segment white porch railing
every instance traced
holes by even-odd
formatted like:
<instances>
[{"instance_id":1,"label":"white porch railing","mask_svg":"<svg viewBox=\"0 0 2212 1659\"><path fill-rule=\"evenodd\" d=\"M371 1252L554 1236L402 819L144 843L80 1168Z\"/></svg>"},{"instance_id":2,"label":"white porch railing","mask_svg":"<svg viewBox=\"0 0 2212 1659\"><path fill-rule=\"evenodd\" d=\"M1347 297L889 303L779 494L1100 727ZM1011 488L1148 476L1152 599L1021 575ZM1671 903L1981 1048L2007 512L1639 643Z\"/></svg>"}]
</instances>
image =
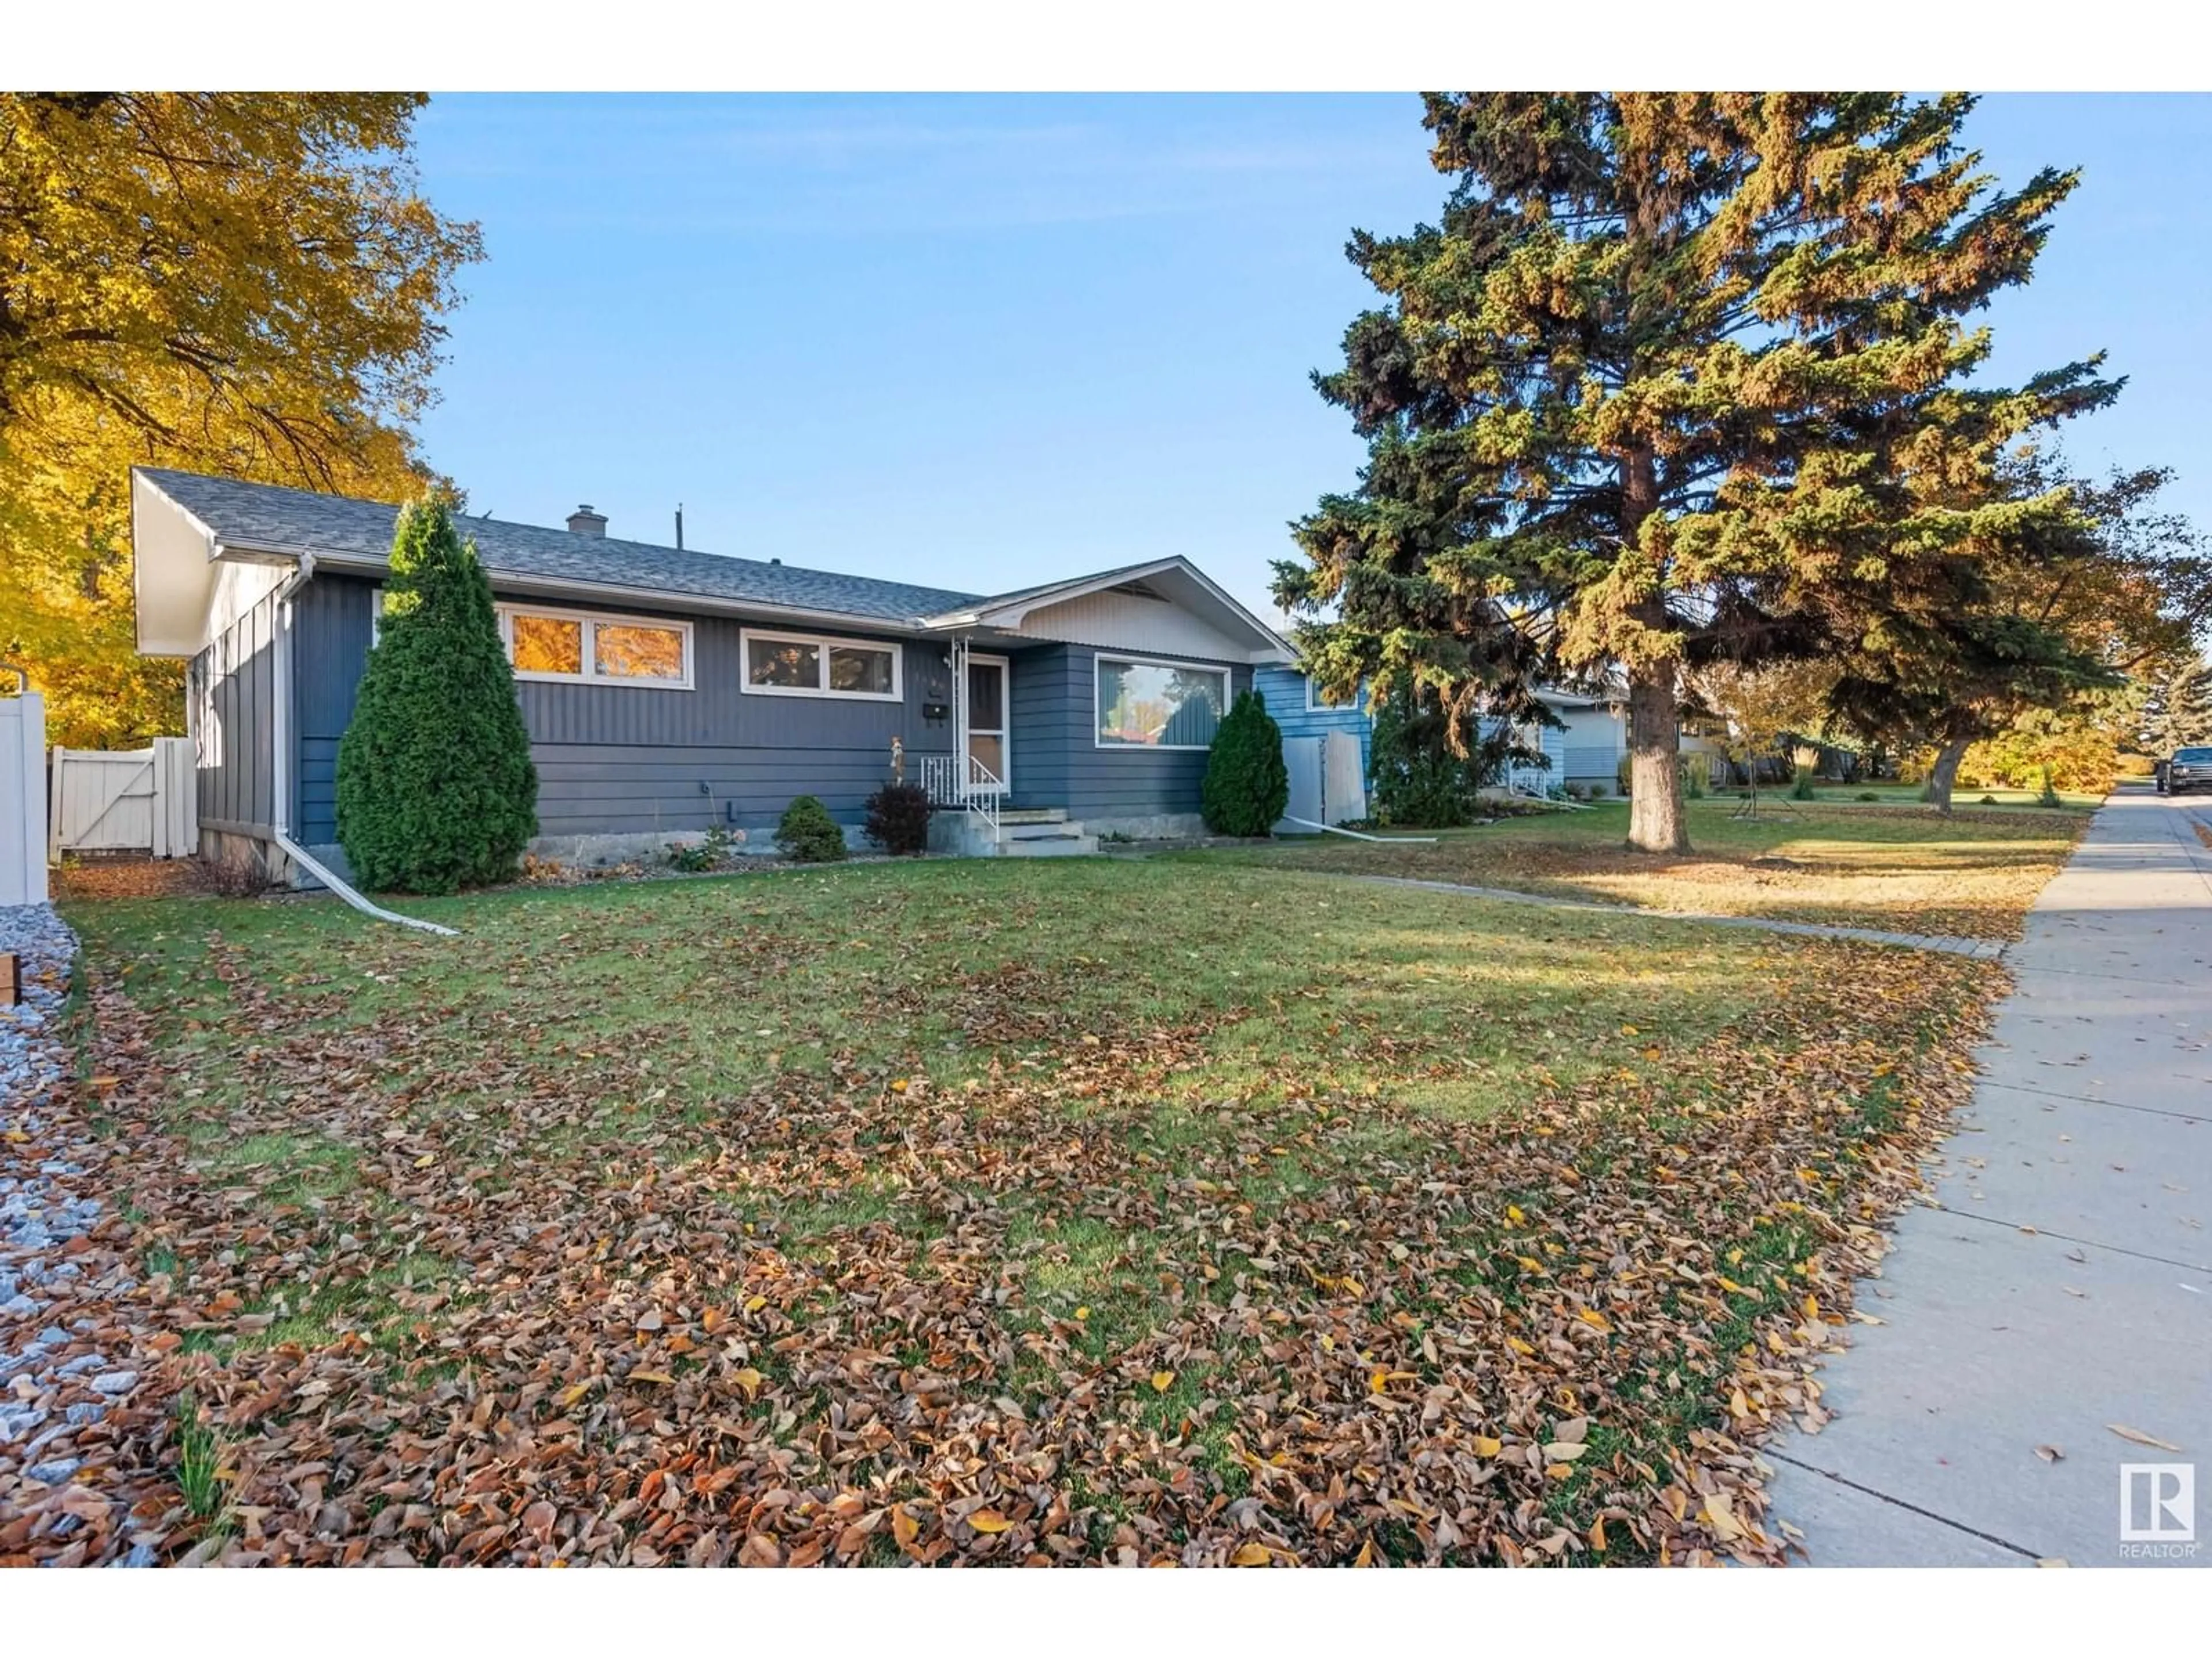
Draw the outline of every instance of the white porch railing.
<instances>
[{"instance_id":1,"label":"white porch railing","mask_svg":"<svg viewBox=\"0 0 2212 1659\"><path fill-rule=\"evenodd\" d=\"M1590 810L1586 804L1565 796L1555 798L1551 794L1552 775L1546 770L1528 767L1515 766L1508 769L1505 777L1505 787L1509 796L1571 811Z\"/></svg>"},{"instance_id":2,"label":"white porch railing","mask_svg":"<svg viewBox=\"0 0 2212 1659\"><path fill-rule=\"evenodd\" d=\"M1000 823L1000 805L1004 793L1004 783L978 759L951 754L931 754L920 757L921 786L933 805L963 809L976 815L995 833Z\"/></svg>"}]
</instances>

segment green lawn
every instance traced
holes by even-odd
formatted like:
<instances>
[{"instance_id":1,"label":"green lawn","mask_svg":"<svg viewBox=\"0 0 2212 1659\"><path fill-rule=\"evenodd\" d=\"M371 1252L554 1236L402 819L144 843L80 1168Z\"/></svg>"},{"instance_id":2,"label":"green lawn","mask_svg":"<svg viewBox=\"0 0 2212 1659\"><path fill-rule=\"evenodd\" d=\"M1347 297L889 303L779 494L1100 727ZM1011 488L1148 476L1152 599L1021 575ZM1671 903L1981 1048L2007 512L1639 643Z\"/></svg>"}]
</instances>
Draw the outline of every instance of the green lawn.
<instances>
[{"instance_id":1,"label":"green lawn","mask_svg":"<svg viewBox=\"0 0 2212 1659\"><path fill-rule=\"evenodd\" d=\"M1798 1360L1832 1340L1886 1214L1965 1074L1957 1057L1998 975L1960 959L1533 910L1308 875L1160 860L917 863L483 896L410 906L464 930L453 940L374 926L330 901L116 900L69 907L97 985L87 1060L105 1123L143 1148L131 1248L152 1285L130 1324L161 1389L201 1403L128 1465L149 1503L174 1502L227 1457L228 1502L174 1547L215 1529L237 1559L1019 1561L1643 1560L1775 1551L1736 1443L1819 1407Z\"/></svg>"},{"instance_id":2,"label":"green lawn","mask_svg":"<svg viewBox=\"0 0 2212 1659\"><path fill-rule=\"evenodd\" d=\"M1181 856L1289 871L1391 875L1500 887L1658 910L1754 916L1931 934L2002 939L2017 937L2027 908L2069 854L2087 818L2074 811L1960 810L1949 819L1916 807L1790 801L1762 795L1755 821L1736 816L1744 804L1732 797L1689 802L1692 854L1674 858L1626 851L1627 804L1619 801L1511 818L1485 827L1439 832L1434 845L1408 841L1378 843L1319 836Z\"/></svg>"}]
</instances>

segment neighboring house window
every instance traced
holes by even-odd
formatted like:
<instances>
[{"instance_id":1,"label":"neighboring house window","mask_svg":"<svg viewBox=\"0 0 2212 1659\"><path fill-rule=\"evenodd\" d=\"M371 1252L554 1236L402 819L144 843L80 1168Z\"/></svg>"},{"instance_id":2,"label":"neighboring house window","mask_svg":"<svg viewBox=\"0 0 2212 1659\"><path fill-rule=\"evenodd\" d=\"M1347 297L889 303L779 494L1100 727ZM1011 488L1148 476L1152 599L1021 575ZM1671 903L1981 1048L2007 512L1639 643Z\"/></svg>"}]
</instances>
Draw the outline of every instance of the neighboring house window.
<instances>
[{"instance_id":1,"label":"neighboring house window","mask_svg":"<svg viewBox=\"0 0 2212 1659\"><path fill-rule=\"evenodd\" d=\"M897 701L902 697L902 652L898 645L745 629L741 631L744 672L742 690L750 694Z\"/></svg>"},{"instance_id":2,"label":"neighboring house window","mask_svg":"<svg viewBox=\"0 0 2212 1659\"><path fill-rule=\"evenodd\" d=\"M1209 746L1229 701L1229 673L1226 669L1100 655L1096 659L1096 743L1098 747L1146 747L1161 749L1204 749Z\"/></svg>"},{"instance_id":3,"label":"neighboring house window","mask_svg":"<svg viewBox=\"0 0 2212 1659\"><path fill-rule=\"evenodd\" d=\"M502 605L498 610L501 634L517 678L690 690L693 683L693 633L690 623L542 609L535 606Z\"/></svg>"},{"instance_id":4,"label":"neighboring house window","mask_svg":"<svg viewBox=\"0 0 2212 1659\"><path fill-rule=\"evenodd\" d=\"M1363 683L1353 702L1350 704L1334 704L1324 702L1321 697L1315 680L1309 675L1301 675L1304 690L1304 708L1308 712L1328 713L1352 713L1364 707L1366 696L1366 687Z\"/></svg>"}]
</instances>

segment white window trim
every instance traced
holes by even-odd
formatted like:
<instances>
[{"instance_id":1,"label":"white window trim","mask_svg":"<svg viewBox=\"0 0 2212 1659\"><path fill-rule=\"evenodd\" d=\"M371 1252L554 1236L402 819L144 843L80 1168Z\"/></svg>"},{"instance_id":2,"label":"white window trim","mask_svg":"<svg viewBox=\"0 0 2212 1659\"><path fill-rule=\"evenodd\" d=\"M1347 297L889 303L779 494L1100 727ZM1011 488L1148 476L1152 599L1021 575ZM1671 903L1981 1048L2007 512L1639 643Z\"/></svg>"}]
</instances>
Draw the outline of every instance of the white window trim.
<instances>
[{"instance_id":1,"label":"white window trim","mask_svg":"<svg viewBox=\"0 0 2212 1659\"><path fill-rule=\"evenodd\" d=\"M695 684L695 636L691 623L675 619L573 610L520 601L499 603L495 607L501 641L512 668L514 658L513 619L518 614L582 623L580 674L513 669L516 680L557 684L610 686L643 690L693 690ZM682 638L683 673L679 679L664 679L602 674L597 669L592 629L599 623L677 630Z\"/></svg>"},{"instance_id":2,"label":"white window trim","mask_svg":"<svg viewBox=\"0 0 2212 1659\"><path fill-rule=\"evenodd\" d=\"M1200 660L1172 660L1102 651L1094 653L1092 731L1094 749L1118 752L1153 753L1176 752L1207 752L1211 744L1150 744L1106 741L1099 735L1100 716L1101 670L1107 662L1128 666L1155 666L1174 671L1197 671L1218 673L1223 681L1223 700L1219 717L1225 720L1236 692L1234 675L1229 665Z\"/></svg>"},{"instance_id":3,"label":"white window trim","mask_svg":"<svg viewBox=\"0 0 2212 1659\"><path fill-rule=\"evenodd\" d=\"M750 628L740 628L739 678L741 692L747 695L896 702L904 701L902 647L896 641ZM817 684L812 687L755 684L750 678L750 644L754 640L782 643L811 644L817 647ZM833 647L889 653L891 659L891 689L886 693L834 690L829 685L830 658Z\"/></svg>"}]
</instances>

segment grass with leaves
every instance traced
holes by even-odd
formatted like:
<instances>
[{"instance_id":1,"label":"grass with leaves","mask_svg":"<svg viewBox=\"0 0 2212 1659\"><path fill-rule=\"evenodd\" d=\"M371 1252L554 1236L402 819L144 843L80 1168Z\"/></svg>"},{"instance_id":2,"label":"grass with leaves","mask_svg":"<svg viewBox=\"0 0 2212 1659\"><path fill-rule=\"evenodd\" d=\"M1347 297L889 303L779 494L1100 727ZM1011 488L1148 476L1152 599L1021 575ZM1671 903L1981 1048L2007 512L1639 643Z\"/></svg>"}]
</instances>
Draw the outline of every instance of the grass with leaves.
<instances>
[{"instance_id":1,"label":"grass with leaves","mask_svg":"<svg viewBox=\"0 0 2212 1659\"><path fill-rule=\"evenodd\" d=\"M1290 837L1270 846L1178 854L1178 858L1285 871L1394 876L1508 889L1661 911L1749 916L1933 935L2016 939L2028 906L2069 854L2087 821L2082 811L1963 808L1948 817L1909 805L1790 801L1784 789L1761 793L1754 818L1735 796L1689 802L1692 853L1674 857L1636 853L1626 848L1626 805L1620 800L1508 818L1486 826L1437 832L1433 845L1407 839L1379 844L1327 836Z\"/></svg>"},{"instance_id":2,"label":"grass with leaves","mask_svg":"<svg viewBox=\"0 0 2212 1659\"><path fill-rule=\"evenodd\" d=\"M133 1316L156 1388L190 1391L240 1450L234 1561L1461 1561L1772 1559L1744 1448L1772 1420L1818 1418L1814 1361L1845 1319L1850 1287L1966 1074L1959 1054L2000 976L1986 964L1648 920L1553 913L1225 863L1100 860L872 865L676 883L486 894L418 906L463 931L451 940L374 926L329 901L138 900L70 906L93 975L102 1119L143 1147L132 1246L155 1289ZM138 1478L175 1485L173 1460L149 1458Z\"/></svg>"}]
</instances>

